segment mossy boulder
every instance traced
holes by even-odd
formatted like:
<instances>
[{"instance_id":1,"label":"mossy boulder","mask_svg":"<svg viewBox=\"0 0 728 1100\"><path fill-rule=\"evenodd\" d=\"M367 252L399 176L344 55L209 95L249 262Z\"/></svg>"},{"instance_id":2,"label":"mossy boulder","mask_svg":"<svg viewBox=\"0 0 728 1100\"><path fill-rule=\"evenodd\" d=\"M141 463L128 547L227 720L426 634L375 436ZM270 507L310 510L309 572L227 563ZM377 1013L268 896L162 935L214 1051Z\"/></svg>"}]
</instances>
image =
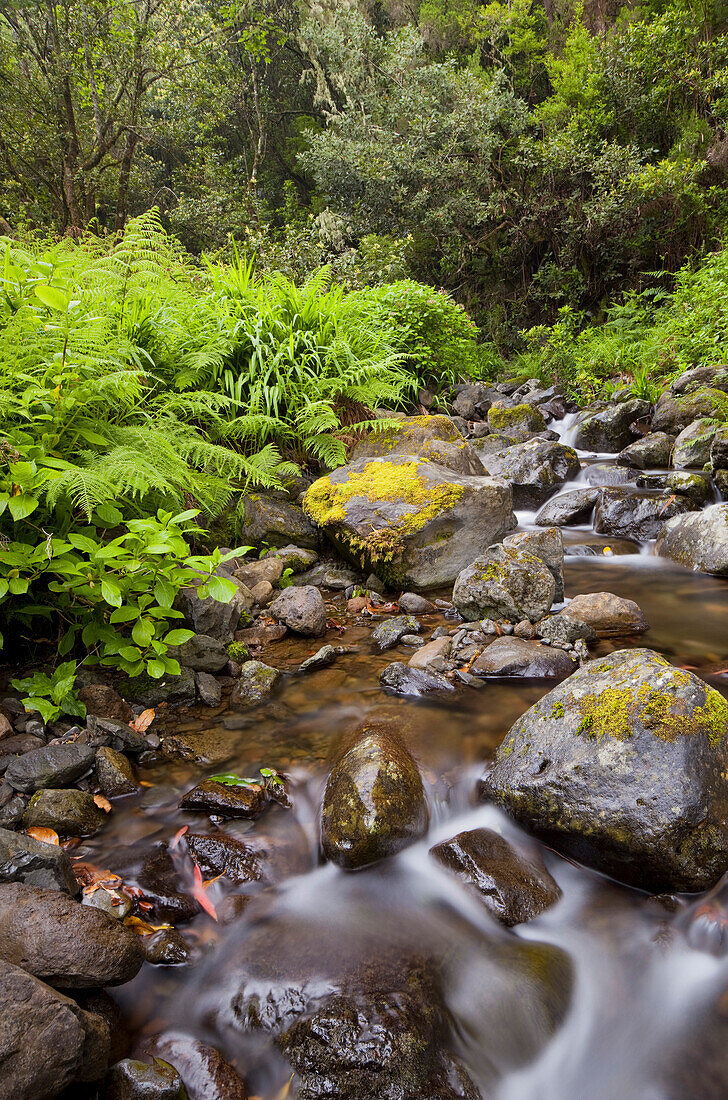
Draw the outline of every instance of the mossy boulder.
<instances>
[{"instance_id":1,"label":"mossy boulder","mask_svg":"<svg viewBox=\"0 0 728 1100\"><path fill-rule=\"evenodd\" d=\"M617 453L625 449L633 440L636 433L632 429L632 424L650 413L651 409L649 402L636 398L610 405L593 412L587 411L578 424L575 437L575 445L578 449L606 453ZM670 430L661 426L662 430Z\"/></svg>"},{"instance_id":2,"label":"mossy boulder","mask_svg":"<svg viewBox=\"0 0 728 1100\"><path fill-rule=\"evenodd\" d=\"M490 544L515 527L510 489L503 481L487 477L469 477L412 456L397 455L390 459L361 459L335 471L314 483L304 497L303 508L338 551L366 573L373 572L389 587L428 589L451 583L465 564Z\"/></svg>"},{"instance_id":3,"label":"mossy boulder","mask_svg":"<svg viewBox=\"0 0 728 1100\"><path fill-rule=\"evenodd\" d=\"M547 615L554 601L555 582L551 571L540 558L517 548L503 545L494 545L459 573L453 589L453 602L462 616L470 621L486 618L519 622L525 619L535 622Z\"/></svg>"},{"instance_id":4,"label":"mossy boulder","mask_svg":"<svg viewBox=\"0 0 728 1100\"><path fill-rule=\"evenodd\" d=\"M709 460L714 471L724 470L728 469L728 426L718 428L715 434L711 446Z\"/></svg>"},{"instance_id":5,"label":"mossy boulder","mask_svg":"<svg viewBox=\"0 0 728 1100\"><path fill-rule=\"evenodd\" d=\"M574 479L580 473L580 464L577 454L572 448L553 441L534 439L484 457L483 462L490 474L502 478L512 486L514 508L537 508L567 481Z\"/></svg>"},{"instance_id":6,"label":"mossy boulder","mask_svg":"<svg viewBox=\"0 0 728 1100\"><path fill-rule=\"evenodd\" d=\"M677 469L694 468L701 468L710 461L711 446L719 426L713 419L702 418L693 422L680 432L675 441L673 456L673 464Z\"/></svg>"},{"instance_id":7,"label":"mossy boulder","mask_svg":"<svg viewBox=\"0 0 728 1100\"><path fill-rule=\"evenodd\" d=\"M664 393L658 402L653 417L653 430L677 434L696 420L706 418L728 423L728 394L719 389L708 386L703 386L683 396L675 396L670 393Z\"/></svg>"},{"instance_id":8,"label":"mossy boulder","mask_svg":"<svg viewBox=\"0 0 728 1100\"><path fill-rule=\"evenodd\" d=\"M633 442L618 453L617 464L637 469L645 469L665 467L669 466L673 446L675 442L674 437L663 432L653 432Z\"/></svg>"},{"instance_id":9,"label":"mossy boulder","mask_svg":"<svg viewBox=\"0 0 728 1100\"><path fill-rule=\"evenodd\" d=\"M418 767L404 744L393 731L375 725L362 728L351 745L331 770L326 787L321 812L321 842L325 858L345 868L358 868L393 855L423 835L429 825L429 812Z\"/></svg>"},{"instance_id":10,"label":"mossy boulder","mask_svg":"<svg viewBox=\"0 0 728 1100\"><path fill-rule=\"evenodd\" d=\"M258 660L250 660L243 663L240 676L233 690L230 700L232 706L238 708L245 708L257 706L264 702L270 697L282 677L280 671Z\"/></svg>"},{"instance_id":11,"label":"mossy boulder","mask_svg":"<svg viewBox=\"0 0 728 1100\"><path fill-rule=\"evenodd\" d=\"M713 504L702 511L674 517L665 523L656 543L657 553L695 570L721 576L728 576L728 503Z\"/></svg>"},{"instance_id":12,"label":"mossy boulder","mask_svg":"<svg viewBox=\"0 0 728 1100\"><path fill-rule=\"evenodd\" d=\"M417 456L425 461L439 465L464 475L483 475L485 471L477 454L465 440L451 419L444 415L405 417L395 426L371 432L353 448L350 458L352 462L368 458L388 458L395 455Z\"/></svg>"},{"instance_id":13,"label":"mossy boulder","mask_svg":"<svg viewBox=\"0 0 728 1100\"><path fill-rule=\"evenodd\" d=\"M529 709L511 729L498 750L495 765L483 782L484 794L507 810L514 818L567 855L643 889L659 891L700 891L712 886L728 867L728 705L721 695L692 674L676 668L658 654L646 649L621 650L587 664Z\"/></svg>"},{"instance_id":14,"label":"mossy boulder","mask_svg":"<svg viewBox=\"0 0 728 1100\"><path fill-rule=\"evenodd\" d=\"M492 432L510 437L519 442L524 442L529 439L535 434L546 429L546 421L540 410L527 403L509 406L502 403L492 405L487 414L487 421Z\"/></svg>"},{"instance_id":15,"label":"mossy boulder","mask_svg":"<svg viewBox=\"0 0 728 1100\"><path fill-rule=\"evenodd\" d=\"M561 602L564 598L564 545L562 531L556 526L534 530L517 532L508 536L503 540L504 546L508 546L531 553L542 561L552 573L555 583L554 602Z\"/></svg>"}]
</instances>

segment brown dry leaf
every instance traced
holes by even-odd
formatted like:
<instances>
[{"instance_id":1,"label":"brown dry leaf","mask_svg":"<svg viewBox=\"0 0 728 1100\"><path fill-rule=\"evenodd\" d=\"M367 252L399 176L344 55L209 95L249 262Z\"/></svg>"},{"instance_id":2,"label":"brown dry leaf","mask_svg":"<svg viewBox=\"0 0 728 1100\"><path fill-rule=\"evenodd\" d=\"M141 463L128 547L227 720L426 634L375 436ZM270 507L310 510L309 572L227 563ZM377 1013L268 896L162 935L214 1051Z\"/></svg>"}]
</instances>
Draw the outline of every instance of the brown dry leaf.
<instances>
[{"instance_id":1,"label":"brown dry leaf","mask_svg":"<svg viewBox=\"0 0 728 1100\"><path fill-rule=\"evenodd\" d=\"M167 923L156 925L151 924L135 916L131 915L123 919L123 924L131 928L140 935L145 936L152 935L159 931L172 929L172 925Z\"/></svg>"},{"instance_id":2,"label":"brown dry leaf","mask_svg":"<svg viewBox=\"0 0 728 1100\"><path fill-rule=\"evenodd\" d=\"M53 845L60 846L60 839L58 834L51 828L37 826L25 829L26 834L39 841Z\"/></svg>"},{"instance_id":3,"label":"brown dry leaf","mask_svg":"<svg viewBox=\"0 0 728 1100\"><path fill-rule=\"evenodd\" d=\"M96 794L94 797L94 803L106 813L110 813L112 810L112 806L109 800L103 794Z\"/></svg>"},{"instance_id":4,"label":"brown dry leaf","mask_svg":"<svg viewBox=\"0 0 728 1100\"><path fill-rule=\"evenodd\" d=\"M156 715L156 712L154 708L149 708L145 710L130 724L132 729L141 734L145 733L145 732L152 723Z\"/></svg>"},{"instance_id":5,"label":"brown dry leaf","mask_svg":"<svg viewBox=\"0 0 728 1100\"><path fill-rule=\"evenodd\" d=\"M75 876L86 892L91 893L100 887L116 889L123 885L122 879L108 869L102 869L86 862L77 861L73 868Z\"/></svg>"}]
</instances>

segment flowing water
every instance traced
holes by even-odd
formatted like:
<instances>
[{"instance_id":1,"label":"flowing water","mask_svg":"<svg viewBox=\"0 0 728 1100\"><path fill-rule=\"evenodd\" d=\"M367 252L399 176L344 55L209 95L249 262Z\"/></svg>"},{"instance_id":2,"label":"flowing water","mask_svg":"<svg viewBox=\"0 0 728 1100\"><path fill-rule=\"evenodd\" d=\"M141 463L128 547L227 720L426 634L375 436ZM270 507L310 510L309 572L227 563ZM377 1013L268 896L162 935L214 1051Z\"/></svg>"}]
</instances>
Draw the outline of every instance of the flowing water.
<instances>
[{"instance_id":1,"label":"flowing water","mask_svg":"<svg viewBox=\"0 0 728 1100\"><path fill-rule=\"evenodd\" d=\"M486 824L509 836L525 836L494 808L476 803L476 782L513 721L550 688L549 682L489 681L479 689L463 688L448 702L390 698L378 687L379 672L401 653L375 654L369 625L347 614L343 596L332 596L329 609L342 626L341 643L358 648L329 669L287 678L274 703L252 715L199 709L166 721L184 761L165 762L143 773L143 794L119 802L107 828L83 848L84 856L101 867L135 869L149 852L185 825L198 832L213 830L206 818L177 810L178 795L207 775L224 770L253 775L260 766L275 767L291 778L293 810L274 806L256 823L227 823L224 830L277 855L274 886L242 888L255 895L249 908L228 925L216 924L202 912L183 931L194 949L191 966L144 968L135 981L114 993L132 1030L142 1036L168 1026L183 1028L220 1046L245 1077L251 1094L271 1099L285 1088L290 1072L266 1035L241 1033L225 1014L240 957L258 954L264 999L268 948L255 939L263 926L273 930L275 982L305 980L329 989L343 960L424 951L437 969L452 1023L451 1044L484 1096L507 1100L661 1100L728 1097L728 956L721 957L722 898L650 897L585 869L538 845L564 897L530 923L506 931L427 854L432 843ZM393 717L423 771L433 817L428 837L385 864L353 874L320 864L317 815L331 754L343 733L364 718L384 713ZM590 542L598 556L566 558L566 595L605 590L636 600L651 624L647 637L627 643L653 647L679 666L693 669L725 694L728 687L728 582L682 569L656 557L651 548L595 536L590 528L565 529L566 543ZM493 968L492 957L508 959L513 945L550 944L564 952L569 964L544 979L563 1008L547 1026L532 984L516 967ZM318 646L310 641L285 639L267 650L263 658L291 671ZM217 908L235 887L221 878L207 893ZM178 847L174 856L183 884L192 884L192 866ZM421 618L425 632L453 623L440 612ZM518 519L527 526L534 518L524 512Z\"/></svg>"}]
</instances>

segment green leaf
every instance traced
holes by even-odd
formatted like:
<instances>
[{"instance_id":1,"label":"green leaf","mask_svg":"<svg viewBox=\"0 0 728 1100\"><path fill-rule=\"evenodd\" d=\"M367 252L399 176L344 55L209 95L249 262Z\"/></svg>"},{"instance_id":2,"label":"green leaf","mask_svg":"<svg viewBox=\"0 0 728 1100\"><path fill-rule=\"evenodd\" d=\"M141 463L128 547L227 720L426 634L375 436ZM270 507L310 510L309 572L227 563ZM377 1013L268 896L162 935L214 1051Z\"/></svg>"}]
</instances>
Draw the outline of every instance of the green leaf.
<instances>
[{"instance_id":1,"label":"green leaf","mask_svg":"<svg viewBox=\"0 0 728 1100\"><path fill-rule=\"evenodd\" d=\"M155 635L154 627L152 623L147 620L141 619L137 621L132 629L132 638L137 645L143 648L147 647Z\"/></svg>"},{"instance_id":2,"label":"green leaf","mask_svg":"<svg viewBox=\"0 0 728 1100\"><path fill-rule=\"evenodd\" d=\"M167 645L176 646L181 645L190 640L194 636L194 632L190 630L181 628L169 631L163 640Z\"/></svg>"},{"instance_id":3,"label":"green leaf","mask_svg":"<svg viewBox=\"0 0 728 1100\"><path fill-rule=\"evenodd\" d=\"M24 594L28 591L29 585L29 580L26 578L11 578L8 582L9 590L11 594L16 595Z\"/></svg>"},{"instance_id":4,"label":"green leaf","mask_svg":"<svg viewBox=\"0 0 728 1100\"><path fill-rule=\"evenodd\" d=\"M88 429L83 428L79 428L78 433L83 439L93 445L102 446L108 446L109 440L97 433Z\"/></svg>"},{"instance_id":5,"label":"green leaf","mask_svg":"<svg viewBox=\"0 0 728 1100\"><path fill-rule=\"evenodd\" d=\"M161 658L165 666L166 671L168 674L177 676L181 674L181 670L179 662L175 659L167 656Z\"/></svg>"},{"instance_id":6,"label":"green leaf","mask_svg":"<svg viewBox=\"0 0 728 1100\"><path fill-rule=\"evenodd\" d=\"M211 575L205 586L210 596L219 602L228 603L234 596L238 589L233 581L215 575Z\"/></svg>"},{"instance_id":7,"label":"green leaf","mask_svg":"<svg viewBox=\"0 0 728 1100\"><path fill-rule=\"evenodd\" d=\"M209 777L210 781L213 781L232 786L241 786L248 787L257 785L258 781L253 778L247 778L241 777L233 773L221 773Z\"/></svg>"},{"instance_id":8,"label":"green leaf","mask_svg":"<svg viewBox=\"0 0 728 1100\"><path fill-rule=\"evenodd\" d=\"M121 512L115 507L108 503L103 503L96 506L95 510L95 514L105 526L111 527L116 526L121 523L123 516Z\"/></svg>"},{"instance_id":9,"label":"green leaf","mask_svg":"<svg viewBox=\"0 0 728 1100\"><path fill-rule=\"evenodd\" d=\"M8 499L8 506L13 519L16 522L25 518L31 514L38 506L39 502L37 498L27 493L22 493Z\"/></svg>"},{"instance_id":10,"label":"green leaf","mask_svg":"<svg viewBox=\"0 0 728 1100\"><path fill-rule=\"evenodd\" d=\"M52 310L65 313L68 309L70 298L59 289L55 287L44 285L39 285L35 287L35 293L42 303Z\"/></svg>"},{"instance_id":11,"label":"green leaf","mask_svg":"<svg viewBox=\"0 0 728 1100\"><path fill-rule=\"evenodd\" d=\"M128 645L123 647L119 650L119 654L124 660L132 662L139 660L141 654L139 649L136 646Z\"/></svg>"},{"instance_id":12,"label":"green leaf","mask_svg":"<svg viewBox=\"0 0 728 1100\"><path fill-rule=\"evenodd\" d=\"M118 583L108 577L103 577L101 585L101 590L104 600L113 607L120 608L123 601L123 597L121 589Z\"/></svg>"},{"instance_id":13,"label":"green leaf","mask_svg":"<svg viewBox=\"0 0 728 1100\"><path fill-rule=\"evenodd\" d=\"M158 578L154 587L154 596L158 604L163 608L168 608L172 606L177 592L177 590L173 584L164 578Z\"/></svg>"},{"instance_id":14,"label":"green leaf","mask_svg":"<svg viewBox=\"0 0 728 1100\"><path fill-rule=\"evenodd\" d=\"M114 624L129 622L138 619L141 613L137 607L126 604L113 611L109 621Z\"/></svg>"},{"instance_id":15,"label":"green leaf","mask_svg":"<svg viewBox=\"0 0 728 1100\"><path fill-rule=\"evenodd\" d=\"M164 675L166 670L164 662L156 658L146 661L146 668L149 675L155 679L159 679Z\"/></svg>"}]
</instances>

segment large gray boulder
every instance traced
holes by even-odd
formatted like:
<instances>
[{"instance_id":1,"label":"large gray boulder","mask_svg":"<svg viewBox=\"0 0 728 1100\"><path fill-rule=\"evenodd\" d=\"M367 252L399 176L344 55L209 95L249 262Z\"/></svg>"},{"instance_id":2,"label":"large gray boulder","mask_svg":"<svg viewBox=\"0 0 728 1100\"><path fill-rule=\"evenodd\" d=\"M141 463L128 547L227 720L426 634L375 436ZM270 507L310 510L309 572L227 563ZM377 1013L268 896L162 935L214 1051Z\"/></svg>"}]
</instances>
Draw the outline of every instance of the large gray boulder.
<instances>
[{"instance_id":1,"label":"large gray boulder","mask_svg":"<svg viewBox=\"0 0 728 1100\"><path fill-rule=\"evenodd\" d=\"M721 695L695 676L672 666L663 657L647 649L621 650L587 664L534 705L514 725L498 750L495 766L484 781L484 792L525 826L568 855L644 889L660 891L700 891L712 886L728 868L728 705Z\"/></svg>"},{"instance_id":2,"label":"large gray boulder","mask_svg":"<svg viewBox=\"0 0 728 1100\"><path fill-rule=\"evenodd\" d=\"M675 396L669 392L663 393L654 411L652 426L654 431L664 431L676 435L695 421L704 418L728 422L728 394L718 389L707 386L702 386L682 396Z\"/></svg>"},{"instance_id":3,"label":"large gray boulder","mask_svg":"<svg viewBox=\"0 0 728 1100\"><path fill-rule=\"evenodd\" d=\"M677 469L701 468L711 460L711 446L719 426L711 419L703 418L693 422L680 432L675 441L673 457L673 464Z\"/></svg>"},{"instance_id":4,"label":"large gray boulder","mask_svg":"<svg viewBox=\"0 0 728 1100\"><path fill-rule=\"evenodd\" d=\"M11 761L7 768L5 776L10 785L17 790L29 792L43 788L64 786L70 784L79 778L93 766L97 752L92 746L72 743L60 743L46 746L29 751Z\"/></svg>"},{"instance_id":5,"label":"large gray boulder","mask_svg":"<svg viewBox=\"0 0 728 1100\"><path fill-rule=\"evenodd\" d=\"M269 615L275 620L282 623L294 632L305 636L314 637L322 636L326 631L327 616L325 603L319 589L312 585L290 586L274 599L268 608Z\"/></svg>"},{"instance_id":6,"label":"large gray boulder","mask_svg":"<svg viewBox=\"0 0 728 1100\"><path fill-rule=\"evenodd\" d=\"M204 635L223 642L231 641L243 613L249 611L254 605L254 598L250 589L227 574L226 579L231 580L236 584L236 591L228 602L217 601L213 596L201 597L195 586L186 587L179 592L176 603L190 627L198 635Z\"/></svg>"},{"instance_id":7,"label":"large gray boulder","mask_svg":"<svg viewBox=\"0 0 728 1100\"><path fill-rule=\"evenodd\" d=\"M463 438L450 418L443 415L405 417L395 426L391 426L383 430L369 433L351 452L350 461L355 462L361 459L390 458L395 455L417 456L424 461L447 468L456 473L473 476L483 475L485 470L476 452Z\"/></svg>"},{"instance_id":8,"label":"large gray boulder","mask_svg":"<svg viewBox=\"0 0 728 1100\"><path fill-rule=\"evenodd\" d=\"M657 538L666 520L674 516L691 511L694 506L688 497L674 494L664 495L646 492L636 492L619 488L605 488L601 492L594 514L594 531L618 538L627 538L645 541Z\"/></svg>"},{"instance_id":9,"label":"large gray boulder","mask_svg":"<svg viewBox=\"0 0 728 1100\"><path fill-rule=\"evenodd\" d=\"M555 582L550 570L541 559L517 548L495 545L460 572L453 588L453 602L462 616L469 621L487 618L504 619L515 622L525 619L535 622L546 615L554 602Z\"/></svg>"},{"instance_id":10,"label":"large gray boulder","mask_svg":"<svg viewBox=\"0 0 728 1100\"><path fill-rule=\"evenodd\" d=\"M669 466L673 446L675 442L674 437L663 432L653 432L631 443L618 454L617 459L618 464L637 469L644 469L665 467Z\"/></svg>"},{"instance_id":11,"label":"large gray boulder","mask_svg":"<svg viewBox=\"0 0 728 1100\"><path fill-rule=\"evenodd\" d=\"M564 545L562 532L556 525L535 531L529 531L517 532L506 537L503 541L503 545L512 547L532 554L542 560L552 573L555 583L554 602L561 602L564 597Z\"/></svg>"},{"instance_id":12,"label":"large gray boulder","mask_svg":"<svg viewBox=\"0 0 728 1100\"><path fill-rule=\"evenodd\" d=\"M321 812L321 842L325 857L345 868L358 868L394 854L423 835L429 825L429 812L418 767L404 744L391 729L373 725L363 727L352 744L331 770L326 787Z\"/></svg>"},{"instance_id":13,"label":"large gray boulder","mask_svg":"<svg viewBox=\"0 0 728 1100\"><path fill-rule=\"evenodd\" d=\"M664 524L656 545L657 553L695 570L728 577L728 501L710 506L702 511L674 517Z\"/></svg>"},{"instance_id":14,"label":"large gray boulder","mask_svg":"<svg viewBox=\"0 0 728 1100\"><path fill-rule=\"evenodd\" d=\"M241 545L246 544L257 546L264 544L273 547L284 547L292 543L305 548L316 549L318 544L318 536L315 528L304 514L299 506L273 495L260 492L247 494L242 501L243 519L241 523L238 540Z\"/></svg>"},{"instance_id":15,"label":"large gray boulder","mask_svg":"<svg viewBox=\"0 0 728 1100\"><path fill-rule=\"evenodd\" d=\"M563 526L583 524L588 523L599 496L599 489L595 487L572 490L554 497L543 505L535 517L535 523L540 526Z\"/></svg>"},{"instance_id":16,"label":"large gray boulder","mask_svg":"<svg viewBox=\"0 0 728 1100\"><path fill-rule=\"evenodd\" d=\"M556 442L539 439L532 439L483 458L484 464L491 475L502 478L512 485L514 506L518 508L534 508L539 506L566 482L575 478L581 470L577 454L572 448Z\"/></svg>"},{"instance_id":17,"label":"large gray boulder","mask_svg":"<svg viewBox=\"0 0 728 1100\"><path fill-rule=\"evenodd\" d=\"M304 497L304 509L335 547L365 573L373 572L390 587L428 589L451 583L465 564L515 527L511 491L504 481L485 476L469 477L424 461L415 456L396 455L391 459L362 459L338 469L313 484Z\"/></svg>"},{"instance_id":18,"label":"large gray boulder","mask_svg":"<svg viewBox=\"0 0 728 1100\"><path fill-rule=\"evenodd\" d=\"M587 412L578 424L575 437L575 445L578 449L606 453L617 453L623 450L633 441L635 433L631 427L634 422L649 414L651 407L649 402L635 398L627 401L610 405L593 413Z\"/></svg>"},{"instance_id":19,"label":"large gray boulder","mask_svg":"<svg viewBox=\"0 0 728 1100\"><path fill-rule=\"evenodd\" d=\"M530 439L534 434L546 430L546 421L540 410L526 403L511 406L501 403L491 406L487 415L488 423L492 432L503 434L520 442Z\"/></svg>"}]
</instances>

